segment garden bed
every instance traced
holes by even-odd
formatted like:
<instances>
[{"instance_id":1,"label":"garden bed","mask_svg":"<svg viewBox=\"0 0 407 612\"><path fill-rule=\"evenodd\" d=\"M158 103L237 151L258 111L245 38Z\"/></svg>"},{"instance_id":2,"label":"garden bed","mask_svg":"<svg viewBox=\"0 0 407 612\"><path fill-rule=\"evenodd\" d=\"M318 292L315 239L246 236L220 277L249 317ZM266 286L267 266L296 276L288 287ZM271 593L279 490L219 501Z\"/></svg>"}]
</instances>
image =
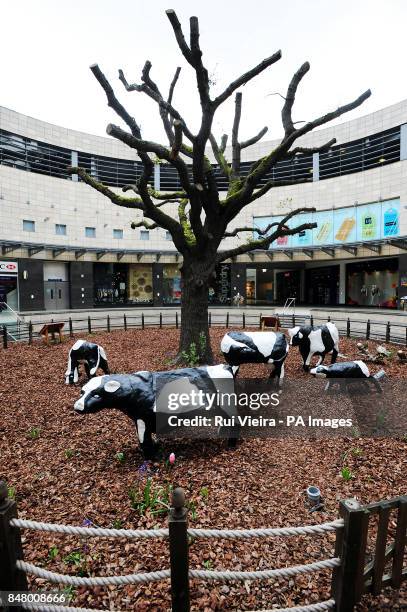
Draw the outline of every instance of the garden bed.
<instances>
[{"instance_id":1,"label":"garden bed","mask_svg":"<svg viewBox=\"0 0 407 612\"><path fill-rule=\"evenodd\" d=\"M164 441L163 456L176 453L175 465L143 463L132 422L115 410L82 417L73 412L73 403L79 396L79 387L64 385L64 374L71 340L62 344L48 347L39 343L14 345L0 352L0 477L8 481L11 496L15 494L21 518L78 525L89 524L106 527L147 528L166 525L166 514L157 512L162 506L140 507L140 495L150 477L152 490L164 501L171 484L184 487L190 504L190 520L193 527L240 528L295 526L337 519L339 499L357 496L363 504L407 493L407 442L406 438L274 439L246 439L233 451L227 451L225 441ZM35 532L24 532L25 560L60 573L107 575L150 571L168 567L167 541L86 540ZM213 540L192 542L190 549L191 568L253 570L307 563L332 556L334 533L319 537L296 537L246 541ZM330 571L283 580L230 583L191 581L192 610L249 610L297 605L330 599ZM151 329L81 335L101 344L106 350L112 372L170 369L179 335L177 329ZM120 610L160 611L170 609L169 582L165 581L148 585L74 590L73 605ZM378 598L365 598L360 610L401 610L407 607L407 586L396 592L388 590ZM319 486L325 499L325 511L311 514L305 502L304 490L310 483ZM291 349L286 365L286 378L297 378L300 390L303 377L298 349ZM383 367L391 378L406 378L407 368L392 357ZM244 365L239 376L252 377L264 376L268 368L263 365ZM360 358L354 339L341 339L341 351L351 359ZM224 329L211 329L213 347L217 352ZM31 580L31 586L46 587L41 580ZM383 366L370 365L373 374ZM369 341L372 351L377 343Z\"/></svg>"}]
</instances>

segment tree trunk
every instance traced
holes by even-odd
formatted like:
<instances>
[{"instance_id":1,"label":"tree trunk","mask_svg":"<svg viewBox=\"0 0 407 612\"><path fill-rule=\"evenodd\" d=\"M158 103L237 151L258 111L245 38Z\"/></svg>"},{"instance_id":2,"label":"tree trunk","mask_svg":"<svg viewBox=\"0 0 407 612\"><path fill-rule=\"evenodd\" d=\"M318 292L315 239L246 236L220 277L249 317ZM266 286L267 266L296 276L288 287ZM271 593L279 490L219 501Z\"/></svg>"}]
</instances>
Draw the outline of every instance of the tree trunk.
<instances>
[{"instance_id":1,"label":"tree trunk","mask_svg":"<svg viewBox=\"0 0 407 612\"><path fill-rule=\"evenodd\" d=\"M184 259L183 265L181 269L182 288L181 309L181 327L179 351L179 356L182 357L186 354L190 355L195 350L199 357L199 363L206 364L212 364L213 358L209 334L208 317L208 301L209 279L213 267L207 261L189 261ZM196 346L191 348L191 344Z\"/></svg>"}]
</instances>

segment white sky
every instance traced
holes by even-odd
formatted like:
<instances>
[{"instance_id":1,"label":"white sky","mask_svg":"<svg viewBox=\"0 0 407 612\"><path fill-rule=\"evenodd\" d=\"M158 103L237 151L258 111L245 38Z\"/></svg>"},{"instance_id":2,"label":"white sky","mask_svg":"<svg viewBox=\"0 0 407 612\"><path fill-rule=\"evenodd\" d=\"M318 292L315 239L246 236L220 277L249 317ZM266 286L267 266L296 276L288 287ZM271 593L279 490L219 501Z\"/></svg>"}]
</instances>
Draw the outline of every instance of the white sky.
<instances>
[{"instance_id":1,"label":"white sky","mask_svg":"<svg viewBox=\"0 0 407 612\"><path fill-rule=\"evenodd\" d=\"M281 60L243 89L242 139L250 137L266 124L270 128L266 139L281 136L280 112L282 101L279 96L267 96L272 92L284 93L294 71L306 60L310 61L311 69L298 90L294 120L308 120L353 99L369 87L374 94L362 107L345 116L345 120L366 114L407 98L406 41L407 0L207 0L200 2L193 0L68 0L1 0L0 73L0 104L25 114L69 128L105 136L106 123L120 121L106 104L105 96L89 69L90 64L97 62L110 80L119 98L142 126L143 137L163 141L161 126L155 104L139 92L127 93L117 78L117 68L123 68L129 82L140 81L141 70L147 58L153 62L152 76L165 94L177 65L183 66L173 103L195 131L199 123L199 104L191 68L180 54L165 9L174 7L189 40L189 16L196 15L200 18L201 42L205 63L215 83L215 92L219 92L238 75L281 48L283 55ZM231 100L215 119L214 130L218 138L224 131L230 134L233 108Z\"/></svg>"}]
</instances>

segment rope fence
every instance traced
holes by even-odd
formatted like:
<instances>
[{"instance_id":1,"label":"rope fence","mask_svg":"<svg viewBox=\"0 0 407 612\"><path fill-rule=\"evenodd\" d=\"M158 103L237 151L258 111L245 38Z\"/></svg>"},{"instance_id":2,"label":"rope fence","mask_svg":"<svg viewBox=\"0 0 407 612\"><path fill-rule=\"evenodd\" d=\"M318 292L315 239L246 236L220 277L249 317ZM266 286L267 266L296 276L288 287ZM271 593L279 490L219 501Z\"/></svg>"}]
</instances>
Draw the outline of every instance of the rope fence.
<instances>
[{"instance_id":1,"label":"rope fence","mask_svg":"<svg viewBox=\"0 0 407 612\"><path fill-rule=\"evenodd\" d=\"M17 518L16 501L7 498L7 486L0 481L0 582L0 590L28 591L27 574L51 583L76 587L117 586L148 583L171 579L172 612L188 612L190 608L189 584L191 579L210 581L241 581L287 579L299 575L332 570L331 597L328 601L287 608L273 609L273 612L316 612L334 609L338 612L348 612L354 609L366 589L365 579L368 575L365 566L365 556L368 524L370 513L381 513L383 507L379 504L362 507L355 499L340 502L340 519L320 524L292 527L232 530L210 529L188 529L185 495L182 489L174 489L167 528L144 530L118 529L108 529L97 527L79 527ZM170 568L147 572L108 576L82 576L57 573L24 560L20 529L80 536L137 539L168 538ZM334 557L288 567L247 571L196 569L189 569L189 538L212 538L239 539L324 535L331 532L336 532ZM407 496L381 502L388 514L390 506L399 510L396 537L404 538L407 522ZM20 609L39 610L45 612L86 612L87 609L30 602L21 604ZM395 552L393 565L392 584L397 586L407 574ZM403 557L404 548L396 539L394 547Z\"/></svg>"}]
</instances>

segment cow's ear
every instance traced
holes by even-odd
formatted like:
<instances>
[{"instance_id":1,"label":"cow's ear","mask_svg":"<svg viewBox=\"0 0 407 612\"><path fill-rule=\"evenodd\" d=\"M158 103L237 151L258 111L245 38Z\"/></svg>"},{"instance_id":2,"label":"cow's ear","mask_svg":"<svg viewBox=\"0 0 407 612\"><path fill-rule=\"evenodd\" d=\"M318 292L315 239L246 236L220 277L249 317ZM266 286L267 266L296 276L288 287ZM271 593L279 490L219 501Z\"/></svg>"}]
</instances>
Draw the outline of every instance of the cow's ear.
<instances>
[{"instance_id":1,"label":"cow's ear","mask_svg":"<svg viewBox=\"0 0 407 612\"><path fill-rule=\"evenodd\" d=\"M301 339L303 338L303 334L300 332L298 332L298 338Z\"/></svg>"},{"instance_id":2,"label":"cow's ear","mask_svg":"<svg viewBox=\"0 0 407 612\"><path fill-rule=\"evenodd\" d=\"M119 382L115 380L111 380L111 381L106 382L104 386L104 390L109 393L113 393L117 391L121 386L120 382Z\"/></svg>"}]
</instances>

